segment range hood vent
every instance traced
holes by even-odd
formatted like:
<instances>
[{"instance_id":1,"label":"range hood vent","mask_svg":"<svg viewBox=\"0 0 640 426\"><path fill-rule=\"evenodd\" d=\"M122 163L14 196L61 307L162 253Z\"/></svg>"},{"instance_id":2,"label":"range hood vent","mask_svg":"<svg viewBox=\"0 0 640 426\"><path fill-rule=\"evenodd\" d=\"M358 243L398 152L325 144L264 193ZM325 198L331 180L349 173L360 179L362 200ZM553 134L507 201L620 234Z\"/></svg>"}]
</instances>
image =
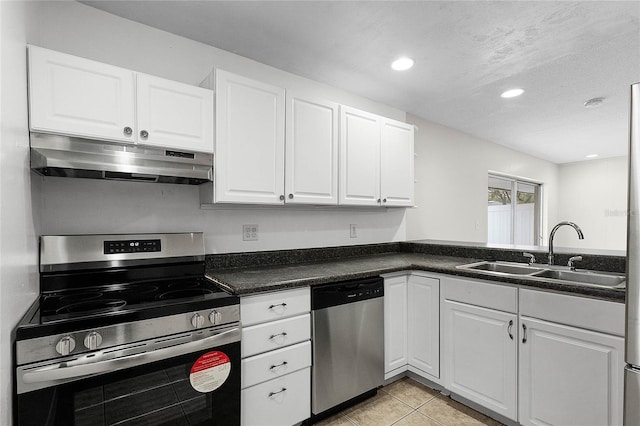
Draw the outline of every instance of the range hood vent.
<instances>
[{"instance_id":1,"label":"range hood vent","mask_svg":"<svg viewBox=\"0 0 640 426\"><path fill-rule=\"evenodd\" d=\"M31 169L37 173L46 176L123 180L133 181L198 185L212 180L213 154L172 150L76 138L31 132L30 136L31 154Z\"/></svg>"}]
</instances>

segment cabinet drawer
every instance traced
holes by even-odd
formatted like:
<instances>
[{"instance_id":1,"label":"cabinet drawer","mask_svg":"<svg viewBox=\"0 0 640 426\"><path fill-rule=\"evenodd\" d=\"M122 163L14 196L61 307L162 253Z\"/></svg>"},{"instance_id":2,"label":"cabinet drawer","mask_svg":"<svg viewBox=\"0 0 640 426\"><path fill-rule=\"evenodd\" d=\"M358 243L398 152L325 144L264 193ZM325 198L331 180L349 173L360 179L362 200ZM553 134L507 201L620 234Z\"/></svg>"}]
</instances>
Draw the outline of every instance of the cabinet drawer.
<instances>
[{"instance_id":1,"label":"cabinet drawer","mask_svg":"<svg viewBox=\"0 0 640 426\"><path fill-rule=\"evenodd\" d=\"M299 289L242 297L240 302L241 314L241 319L243 326L247 326L263 322L275 320L290 317L304 313L310 312L310 288L306 287Z\"/></svg>"},{"instance_id":2,"label":"cabinet drawer","mask_svg":"<svg viewBox=\"0 0 640 426\"><path fill-rule=\"evenodd\" d=\"M451 278L441 278L441 293L445 299L502 311L514 313L518 312L518 291L517 287L506 285L494 284L482 281Z\"/></svg>"},{"instance_id":3,"label":"cabinet drawer","mask_svg":"<svg viewBox=\"0 0 640 426\"><path fill-rule=\"evenodd\" d=\"M520 311L521 315L597 331L620 336L625 336L625 304L614 302L540 291L520 289Z\"/></svg>"},{"instance_id":4,"label":"cabinet drawer","mask_svg":"<svg viewBox=\"0 0 640 426\"><path fill-rule=\"evenodd\" d=\"M310 367L266 382L241 391L241 424L245 426L257 425L262 426L272 425L276 426L291 425L298 423L310 417Z\"/></svg>"},{"instance_id":5,"label":"cabinet drawer","mask_svg":"<svg viewBox=\"0 0 640 426\"><path fill-rule=\"evenodd\" d=\"M295 345L254 356L242 360L242 387L243 389L296 371L311 366L311 342L307 341Z\"/></svg>"},{"instance_id":6,"label":"cabinet drawer","mask_svg":"<svg viewBox=\"0 0 640 426\"><path fill-rule=\"evenodd\" d=\"M299 316L243 328L242 335L242 357L244 358L264 352L281 348L310 339L310 314L307 314Z\"/></svg>"}]
</instances>

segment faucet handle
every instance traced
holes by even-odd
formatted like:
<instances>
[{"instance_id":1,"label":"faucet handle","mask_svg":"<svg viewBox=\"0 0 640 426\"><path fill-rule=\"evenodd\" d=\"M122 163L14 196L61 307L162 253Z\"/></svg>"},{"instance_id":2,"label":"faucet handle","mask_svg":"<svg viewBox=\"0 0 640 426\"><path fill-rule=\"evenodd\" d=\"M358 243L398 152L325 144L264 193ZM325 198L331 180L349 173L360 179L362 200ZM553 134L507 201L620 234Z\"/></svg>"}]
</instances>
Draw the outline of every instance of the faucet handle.
<instances>
[{"instance_id":1,"label":"faucet handle","mask_svg":"<svg viewBox=\"0 0 640 426\"><path fill-rule=\"evenodd\" d=\"M580 256L574 256L569 258L567 265L573 271L576 269L574 263L574 262L581 261L583 260L582 256L578 255Z\"/></svg>"},{"instance_id":2,"label":"faucet handle","mask_svg":"<svg viewBox=\"0 0 640 426\"><path fill-rule=\"evenodd\" d=\"M528 258L529 259L528 264L530 265L536 262L535 256L531 253L525 252L524 251L523 256Z\"/></svg>"}]
</instances>

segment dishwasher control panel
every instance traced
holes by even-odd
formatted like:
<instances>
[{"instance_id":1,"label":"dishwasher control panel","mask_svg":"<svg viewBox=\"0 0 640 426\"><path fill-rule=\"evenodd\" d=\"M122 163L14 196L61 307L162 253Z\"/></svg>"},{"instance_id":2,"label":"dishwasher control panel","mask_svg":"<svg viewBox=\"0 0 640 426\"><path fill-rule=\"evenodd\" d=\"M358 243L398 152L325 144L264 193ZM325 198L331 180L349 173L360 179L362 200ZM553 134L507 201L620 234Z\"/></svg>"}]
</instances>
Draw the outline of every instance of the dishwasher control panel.
<instances>
[{"instance_id":1,"label":"dishwasher control panel","mask_svg":"<svg viewBox=\"0 0 640 426\"><path fill-rule=\"evenodd\" d=\"M311 287L311 300L312 310L322 309L327 307L334 306L366 300L384 296L384 290L383 279L379 277L368 278L343 282L338 282Z\"/></svg>"}]
</instances>

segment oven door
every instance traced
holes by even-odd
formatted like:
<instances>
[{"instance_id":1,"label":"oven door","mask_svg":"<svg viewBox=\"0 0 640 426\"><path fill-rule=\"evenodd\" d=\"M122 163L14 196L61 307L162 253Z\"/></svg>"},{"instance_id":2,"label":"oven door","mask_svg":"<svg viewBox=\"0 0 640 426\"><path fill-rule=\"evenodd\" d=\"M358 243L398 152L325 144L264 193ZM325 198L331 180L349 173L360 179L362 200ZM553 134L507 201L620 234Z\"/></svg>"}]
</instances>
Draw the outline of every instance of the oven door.
<instances>
[{"instance_id":1,"label":"oven door","mask_svg":"<svg viewBox=\"0 0 640 426\"><path fill-rule=\"evenodd\" d=\"M221 329L202 330L106 350L79 357L51 363L18 367L16 376L17 394L15 412L17 425L77 425L120 425L240 425L240 325Z\"/></svg>"}]
</instances>

